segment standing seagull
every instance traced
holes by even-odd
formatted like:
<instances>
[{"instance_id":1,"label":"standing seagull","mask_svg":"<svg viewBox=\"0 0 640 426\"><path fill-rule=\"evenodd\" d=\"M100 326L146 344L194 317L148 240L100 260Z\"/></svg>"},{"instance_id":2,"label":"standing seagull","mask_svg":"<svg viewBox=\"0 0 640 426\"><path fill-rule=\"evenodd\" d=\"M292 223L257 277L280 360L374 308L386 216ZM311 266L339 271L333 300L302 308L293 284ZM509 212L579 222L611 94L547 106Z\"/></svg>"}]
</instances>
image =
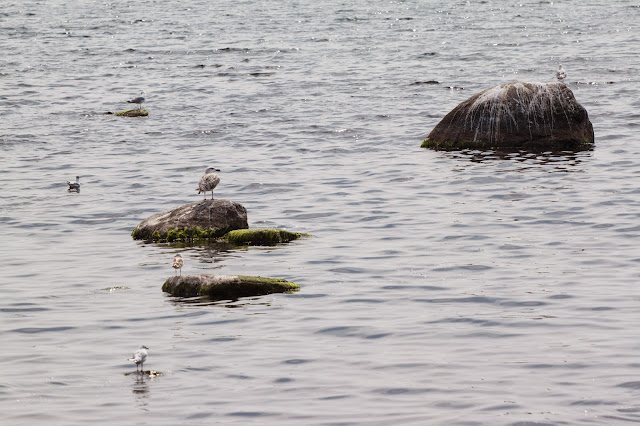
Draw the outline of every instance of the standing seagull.
<instances>
[{"instance_id":1,"label":"standing seagull","mask_svg":"<svg viewBox=\"0 0 640 426\"><path fill-rule=\"evenodd\" d=\"M556 73L556 76L559 81L563 81L566 77L566 72L561 64L559 67Z\"/></svg>"},{"instance_id":2,"label":"standing seagull","mask_svg":"<svg viewBox=\"0 0 640 426\"><path fill-rule=\"evenodd\" d=\"M68 181L65 182L69 185L68 191L74 191L79 192L80 188L80 184L79 179L80 181L80 176L76 176L76 180L75 183Z\"/></svg>"},{"instance_id":3,"label":"standing seagull","mask_svg":"<svg viewBox=\"0 0 640 426\"><path fill-rule=\"evenodd\" d=\"M138 350L134 351L133 357L128 359L129 361L133 361L137 366L137 370L135 371L138 371L138 366L140 366L140 370L143 371L143 363L144 363L146 359L148 354L147 351L149 348L143 345L141 345Z\"/></svg>"},{"instance_id":4,"label":"standing seagull","mask_svg":"<svg viewBox=\"0 0 640 426\"><path fill-rule=\"evenodd\" d=\"M145 101L145 97L146 97L145 91L141 91L140 96L137 97L129 100L126 102L131 103L138 104L138 109L141 109L141 104Z\"/></svg>"},{"instance_id":5,"label":"standing seagull","mask_svg":"<svg viewBox=\"0 0 640 426\"><path fill-rule=\"evenodd\" d=\"M206 169L204 174L201 178L199 182L199 187L197 188L198 194L205 193L204 198L206 201L206 192L211 191L212 193L212 201L213 199L213 191L219 183L220 179L214 172L221 170L210 167Z\"/></svg>"},{"instance_id":6,"label":"standing seagull","mask_svg":"<svg viewBox=\"0 0 640 426\"><path fill-rule=\"evenodd\" d=\"M181 275L181 269L183 265L184 262L182 257L180 254L176 254L173 260L173 262L172 267L177 270L179 269L180 271L180 277Z\"/></svg>"}]
</instances>

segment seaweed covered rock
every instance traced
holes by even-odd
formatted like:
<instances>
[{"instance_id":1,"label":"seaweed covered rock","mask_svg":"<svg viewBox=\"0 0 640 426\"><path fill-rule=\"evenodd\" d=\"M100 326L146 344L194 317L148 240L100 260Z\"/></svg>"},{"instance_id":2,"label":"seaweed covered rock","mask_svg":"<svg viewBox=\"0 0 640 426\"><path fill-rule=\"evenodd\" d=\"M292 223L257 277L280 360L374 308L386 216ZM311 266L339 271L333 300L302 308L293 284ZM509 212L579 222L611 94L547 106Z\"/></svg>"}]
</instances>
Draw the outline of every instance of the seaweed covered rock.
<instances>
[{"instance_id":1,"label":"seaweed covered rock","mask_svg":"<svg viewBox=\"0 0 640 426\"><path fill-rule=\"evenodd\" d=\"M170 277L163 285L162 290L175 296L185 297L206 296L214 300L234 300L241 297L245 297L263 295L274 293L294 292L299 290L299 285L282 279L237 275L221 275L193 274L195 275L175 276Z\"/></svg>"},{"instance_id":2,"label":"seaweed covered rock","mask_svg":"<svg viewBox=\"0 0 640 426\"><path fill-rule=\"evenodd\" d=\"M145 109L132 109L134 110L130 110L122 111L114 113L114 115L118 116L133 117L145 117L149 115L147 110Z\"/></svg>"},{"instance_id":3,"label":"seaweed covered rock","mask_svg":"<svg viewBox=\"0 0 640 426\"><path fill-rule=\"evenodd\" d=\"M459 149L527 149L566 150L589 149L594 145L594 131L586 110L578 103L570 89L563 83L534 83L514 82L499 85L481 92L459 104L438 123L421 146L426 148L454 150Z\"/></svg>"},{"instance_id":4,"label":"seaweed covered rock","mask_svg":"<svg viewBox=\"0 0 640 426\"><path fill-rule=\"evenodd\" d=\"M247 215L246 209L238 203L221 199L205 200L184 205L175 209L153 215L140 223L132 233L133 238L156 242L173 242L178 241L191 243L202 240L209 240L218 238L232 230L248 228Z\"/></svg>"},{"instance_id":5,"label":"seaweed covered rock","mask_svg":"<svg viewBox=\"0 0 640 426\"><path fill-rule=\"evenodd\" d=\"M297 239L303 236L309 236L309 234L300 233L287 231L282 229L266 229L254 228L252 229L243 229L231 231L226 236L228 243L236 245L255 245L266 246L289 242Z\"/></svg>"}]
</instances>

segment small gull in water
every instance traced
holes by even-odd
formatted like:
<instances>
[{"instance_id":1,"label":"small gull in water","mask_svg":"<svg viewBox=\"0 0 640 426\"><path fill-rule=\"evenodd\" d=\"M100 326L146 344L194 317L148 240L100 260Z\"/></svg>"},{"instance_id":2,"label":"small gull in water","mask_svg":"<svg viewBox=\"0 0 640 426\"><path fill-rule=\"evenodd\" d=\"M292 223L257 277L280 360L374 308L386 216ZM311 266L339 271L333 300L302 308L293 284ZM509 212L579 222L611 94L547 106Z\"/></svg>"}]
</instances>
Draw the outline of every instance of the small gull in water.
<instances>
[{"instance_id":1,"label":"small gull in water","mask_svg":"<svg viewBox=\"0 0 640 426\"><path fill-rule=\"evenodd\" d=\"M562 65L559 65L559 67L556 73L556 76L559 81L563 81L566 77L566 72Z\"/></svg>"},{"instance_id":2,"label":"small gull in water","mask_svg":"<svg viewBox=\"0 0 640 426\"><path fill-rule=\"evenodd\" d=\"M181 275L181 269L184 263L182 256L180 254L176 254L173 260L173 262L172 267L177 270L180 270L180 277ZM177 271L176 270L176 275L177 273Z\"/></svg>"},{"instance_id":3,"label":"small gull in water","mask_svg":"<svg viewBox=\"0 0 640 426\"><path fill-rule=\"evenodd\" d=\"M127 359L135 363L137 367L137 371L138 371L138 367L139 365L141 371L143 371L143 363L144 363L146 359L148 354L147 351L149 348L143 345L141 345L138 350L135 351L132 358Z\"/></svg>"},{"instance_id":4,"label":"small gull in water","mask_svg":"<svg viewBox=\"0 0 640 426\"><path fill-rule=\"evenodd\" d=\"M69 186L69 191L75 191L79 192L80 188L80 184L79 179L80 181L80 176L76 176L76 181L74 182L66 181L66 182Z\"/></svg>"},{"instance_id":5,"label":"small gull in water","mask_svg":"<svg viewBox=\"0 0 640 426\"><path fill-rule=\"evenodd\" d=\"M138 104L138 109L141 109L141 104L145 101L145 97L146 97L145 91L141 91L140 96L137 97L129 100L126 102L131 103Z\"/></svg>"},{"instance_id":6,"label":"small gull in water","mask_svg":"<svg viewBox=\"0 0 640 426\"><path fill-rule=\"evenodd\" d=\"M213 199L213 191L219 183L221 179L214 173L221 170L210 167L206 169L204 174L201 178L199 183L199 187L197 188L198 194L205 193L204 198L206 201L206 192L211 191L212 193L212 201Z\"/></svg>"}]
</instances>

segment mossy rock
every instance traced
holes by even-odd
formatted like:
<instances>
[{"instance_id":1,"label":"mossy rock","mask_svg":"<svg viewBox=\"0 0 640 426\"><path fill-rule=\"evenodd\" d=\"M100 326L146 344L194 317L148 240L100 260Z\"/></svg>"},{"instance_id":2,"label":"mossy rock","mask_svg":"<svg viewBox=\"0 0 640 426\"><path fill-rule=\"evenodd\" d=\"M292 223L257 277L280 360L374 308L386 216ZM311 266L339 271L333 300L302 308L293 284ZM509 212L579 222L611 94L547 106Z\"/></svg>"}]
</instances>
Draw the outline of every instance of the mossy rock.
<instances>
[{"instance_id":1,"label":"mossy rock","mask_svg":"<svg viewBox=\"0 0 640 426\"><path fill-rule=\"evenodd\" d=\"M139 240L143 240L151 242L160 242L193 244L199 242L215 241L224 236L230 230L227 228L203 228L199 227L185 228L170 228L164 233L157 231L150 234L137 227L132 232L133 239Z\"/></svg>"},{"instance_id":2,"label":"mossy rock","mask_svg":"<svg viewBox=\"0 0 640 426\"><path fill-rule=\"evenodd\" d=\"M308 234L288 231L281 229L243 229L231 231L226 235L226 239L230 244L239 245L255 245L266 246L289 242L304 236L311 236Z\"/></svg>"},{"instance_id":3,"label":"mossy rock","mask_svg":"<svg viewBox=\"0 0 640 426\"><path fill-rule=\"evenodd\" d=\"M179 297L200 297L205 296L215 300L233 300L243 297L265 295L275 293L288 293L297 291L301 288L296 284L283 279L269 278L257 276L192 274L183 276L173 276L166 280L162 287L163 291Z\"/></svg>"},{"instance_id":4,"label":"mossy rock","mask_svg":"<svg viewBox=\"0 0 640 426\"><path fill-rule=\"evenodd\" d=\"M152 242L179 242L193 244L202 241L209 242L224 236L228 232L234 230L248 228L246 209L238 203L220 199L205 200L184 205L172 210L153 215L140 223L131 234L134 239Z\"/></svg>"},{"instance_id":5,"label":"mossy rock","mask_svg":"<svg viewBox=\"0 0 640 426\"><path fill-rule=\"evenodd\" d=\"M147 110L145 109L132 109L134 110L130 110L122 111L114 113L115 116L136 117L145 117L149 115Z\"/></svg>"}]
</instances>

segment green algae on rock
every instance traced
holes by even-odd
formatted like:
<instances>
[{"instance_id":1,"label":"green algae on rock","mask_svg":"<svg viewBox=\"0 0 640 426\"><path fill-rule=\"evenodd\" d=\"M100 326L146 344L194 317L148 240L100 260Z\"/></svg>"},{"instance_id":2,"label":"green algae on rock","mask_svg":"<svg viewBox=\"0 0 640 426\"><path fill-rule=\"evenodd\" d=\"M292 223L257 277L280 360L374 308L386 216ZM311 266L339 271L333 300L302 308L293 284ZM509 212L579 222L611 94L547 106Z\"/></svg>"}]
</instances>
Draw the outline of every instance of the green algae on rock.
<instances>
[{"instance_id":1,"label":"green algae on rock","mask_svg":"<svg viewBox=\"0 0 640 426\"><path fill-rule=\"evenodd\" d=\"M200 241L214 240L223 236L229 231L248 228L246 209L238 203L220 199L205 200L184 205L172 210L153 215L143 221L133 230L132 235L133 239L155 242L185 242L191 244Z\"/></svg>"},{"instance_id":2,"label":"green algae on rock","mask_svg":"<svg viewBox=\"0 0 640 426\"><path fill-rule=\"evenodd\" d=\"M194 274L182 276L172 276L166 280L162 287L163 291L175 296L184 297L206 296L214 300L234 300L241 297L257 296L275 293L295 292L300 289L299 285L282 279L270 278L255 276Z\"/></svg>"},{"instance_id":3,"label":"green algae on rock","mask_svg":"<svg viewBox=\"0 0 640 426\"><path fill-rule=\"evenodd\" d=\"M438 123L423 142L421 147L438 150L489 149L506 149L549 150L554 151L592 149L594 142L594 132L586 109L579 104L570 89L563 83L532 83L514 82L499 85L483 91L460 103Z\"/></svg>"},{"instance_id":4,"label":"green algae on rock","mask_svg":"<svg viewBox=\"0 0 640 426\"><path fill-rule=\"evenodd\" d=\"M230 244L239 245L275 245L281 243L286 243L297 239L304 236L311 236L308 234L288 231L281 229L270 229L254 228L252 229L243 229L231 231L226 235L226 239Z\"/></svg>"},{"instance_id":5,"label":"green algae on rock","mask_svg":"<svg viewBox=\"0 0 640 426\"><path fill-rule=\"evenodd\" d=\"M145 117L149 115L147 110L145 109L132 109L134 110L130 110L122 111L114 113L115 116L136 117Z\"/></svg>"}]
</instances>

